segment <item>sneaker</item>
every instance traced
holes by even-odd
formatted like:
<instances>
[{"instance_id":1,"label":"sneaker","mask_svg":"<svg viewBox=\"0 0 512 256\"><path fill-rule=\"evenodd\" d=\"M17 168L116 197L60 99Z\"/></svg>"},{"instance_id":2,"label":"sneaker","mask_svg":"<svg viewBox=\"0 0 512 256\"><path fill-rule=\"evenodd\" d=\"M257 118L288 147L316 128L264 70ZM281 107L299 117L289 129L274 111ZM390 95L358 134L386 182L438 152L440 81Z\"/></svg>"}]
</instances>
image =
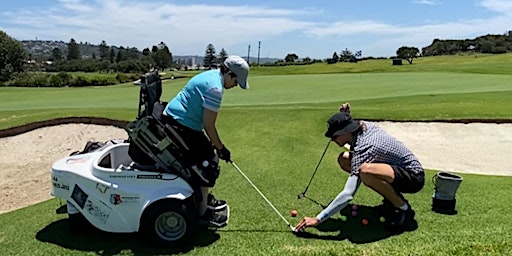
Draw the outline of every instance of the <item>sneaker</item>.
<instances>
[{"instance_id":1,"label":"sneaker","mask_svg":"<svg viewBox=\"0 0 512 256\"><path fill-rule=\"evenodd\" d=\"M378 212L382 214L386 215L395 208L394 207L388 200L384 199L383 199L381 204L375 207Z\"/></svg>"},{"instance_id":2,"label":"sneaker","mask_svg":"<svg viewBox=\"0 0 512 256\"><path fill-rule=\"evenodd\" d=\"M224 200L222 200L216 199L210 192L207 197L207 208L211 210L218 211L222 210L223 209L227 206L227 202Z\"/></svg>"},{"instance_id":3,"label":"sneaker","mask_svg":"<svg viewBox=\"0 0 512 256\"><path fill-rule=\"evenodd\" d=\"M207 209L204 215L199 218L198 222L201 226L202 225L214 228L221 228L227 226L229 218L229 211L227 207L222 211L218 212L217 212L210 209Z\"/></svg>"},{"instance_id":4,"label":"sneaker","mask_svg":"<svg viewBox=\"0 0 512 256\"><path fill-rule=\"evenodd\" d=\"M389 218L388 227L389 230L396 232L401 232L407 229L407 224L411 223L414 220L415 212L407 202L408 206L408 210L403 210L399 208L394 208L394 209Z\"/></svg>"}]
</instances>

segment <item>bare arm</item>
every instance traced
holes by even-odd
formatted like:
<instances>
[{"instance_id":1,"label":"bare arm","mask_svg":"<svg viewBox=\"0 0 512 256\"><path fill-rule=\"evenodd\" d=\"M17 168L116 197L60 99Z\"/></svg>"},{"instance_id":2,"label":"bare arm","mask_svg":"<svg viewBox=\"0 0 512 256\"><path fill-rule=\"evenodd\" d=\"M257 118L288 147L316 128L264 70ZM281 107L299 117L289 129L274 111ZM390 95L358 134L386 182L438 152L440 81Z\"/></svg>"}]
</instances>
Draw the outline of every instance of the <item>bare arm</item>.
<instances>
[{"instance_id":1,"label":"bare arm","mask_svg":"<svg viewBox=\"0 0 512 256\"><path fill-rule=\"evenodd\" d=\"M204 110L203 119L204 130L215 148L220 149L224 146L220 139L215 125L217 117L217 112L215 112L211 110L205 108Z\"/></svg>"}]
</instances>

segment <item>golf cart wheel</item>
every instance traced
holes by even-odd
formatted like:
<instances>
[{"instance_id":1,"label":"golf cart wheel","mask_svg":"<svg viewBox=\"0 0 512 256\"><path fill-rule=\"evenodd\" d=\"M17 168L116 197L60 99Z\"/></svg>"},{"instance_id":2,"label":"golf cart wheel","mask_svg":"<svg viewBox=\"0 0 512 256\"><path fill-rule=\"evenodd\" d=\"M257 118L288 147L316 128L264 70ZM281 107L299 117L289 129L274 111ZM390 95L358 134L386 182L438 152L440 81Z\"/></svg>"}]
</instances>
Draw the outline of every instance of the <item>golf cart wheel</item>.
<instances>
[{"instance_id":1,"label":"golf cart wheel","mask_svg":"<svg viewBox=\"0 0 512 256\"><path fill-rule=\"evenodd\" d=\"M186 205L171 201L163 201L165 202L160 202L150 208L143 218L141 225L140 230L152 240L168 246L175 246L183 243L187 241L192 232L193 225L192 221L191 214L187 209Z\"/></svg>"}]
</instances>

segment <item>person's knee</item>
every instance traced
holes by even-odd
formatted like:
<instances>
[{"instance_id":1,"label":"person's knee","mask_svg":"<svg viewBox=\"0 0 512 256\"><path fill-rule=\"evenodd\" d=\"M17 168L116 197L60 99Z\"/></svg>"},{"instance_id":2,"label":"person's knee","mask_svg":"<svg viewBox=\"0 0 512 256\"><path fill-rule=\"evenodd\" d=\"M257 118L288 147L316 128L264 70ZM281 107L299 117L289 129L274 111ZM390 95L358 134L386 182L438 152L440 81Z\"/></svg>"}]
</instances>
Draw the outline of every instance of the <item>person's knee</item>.
<instances>
[{"instance_id":1,"label":"person's knee","mask_svg":"<svg viewBox=\"0 0 512 256\"><path fill-rule=\"evenodd\" d=\"M373 169L371 164L367 163L364 163L360 166L359 171L360 175L368 176L372 175L373 171L371 170Z\"/></svg>"},{"instance_id":2,"label":"person's knee","mask_svg":"<svg viewBox=\"0 0 512 256\"><path fill-rule=\"evenodd\" d=\"M372 164L366 163L364 163L360 166L359 171L359 175L362 182L367 185L373 183L378 177L375 173L373 169Z\"/></svg>"}]
</instances>

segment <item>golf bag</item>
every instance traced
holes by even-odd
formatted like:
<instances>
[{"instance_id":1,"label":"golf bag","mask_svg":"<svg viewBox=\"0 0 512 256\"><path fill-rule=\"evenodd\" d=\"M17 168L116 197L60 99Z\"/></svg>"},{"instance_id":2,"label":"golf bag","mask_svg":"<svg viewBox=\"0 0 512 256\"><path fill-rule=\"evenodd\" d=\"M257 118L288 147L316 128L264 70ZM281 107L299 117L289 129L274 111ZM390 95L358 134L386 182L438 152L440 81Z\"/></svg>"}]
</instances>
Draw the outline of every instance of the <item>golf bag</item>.
<instances>
[{"instance_id":1,"label":"golf bag","mask_svg":"<svg viewBox=\"0 0 512 256\"><path fill-rule=\"evenodd\" d=\"M453 215L458 213L455 208L456 204L456 200L455 195L458 188L463 179L461 176L454 174L446 172L439 172L433 176L432 181L435 185L432 204L432 211L443 214Z\"/></svg>"}]
</instances>

